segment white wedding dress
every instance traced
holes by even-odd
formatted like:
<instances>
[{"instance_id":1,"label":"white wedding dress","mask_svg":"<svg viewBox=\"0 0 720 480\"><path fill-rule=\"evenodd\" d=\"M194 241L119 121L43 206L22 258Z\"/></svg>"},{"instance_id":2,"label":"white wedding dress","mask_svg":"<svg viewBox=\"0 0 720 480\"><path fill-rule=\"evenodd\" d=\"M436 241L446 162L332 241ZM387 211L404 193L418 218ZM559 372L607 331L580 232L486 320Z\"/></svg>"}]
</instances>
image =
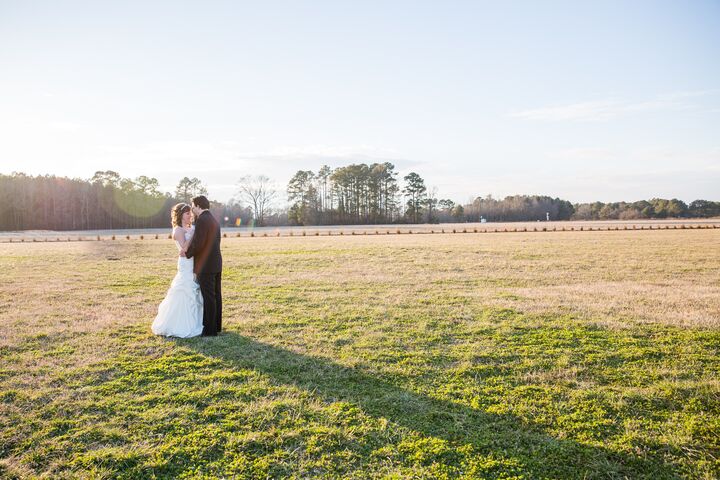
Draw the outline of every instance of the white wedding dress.
<instances>
[{"instance_id":1,"label":"white wedding dress","mask_svg":"<svg viewBox=\"0 0 720 480\"><path fill-rule=\"evenodd\" d=\"M152 332L157 335L185 338L197 336L203 332L203 299L198 285L195 281L193 272L194 260L183 257L178 257L177 272L165 297L158 308L158 313L152 324ZM189 241L194 233L194 229L185 232L185 241ZM179 250L182 246L176 241Z\"/></svg>"}]
</instances>

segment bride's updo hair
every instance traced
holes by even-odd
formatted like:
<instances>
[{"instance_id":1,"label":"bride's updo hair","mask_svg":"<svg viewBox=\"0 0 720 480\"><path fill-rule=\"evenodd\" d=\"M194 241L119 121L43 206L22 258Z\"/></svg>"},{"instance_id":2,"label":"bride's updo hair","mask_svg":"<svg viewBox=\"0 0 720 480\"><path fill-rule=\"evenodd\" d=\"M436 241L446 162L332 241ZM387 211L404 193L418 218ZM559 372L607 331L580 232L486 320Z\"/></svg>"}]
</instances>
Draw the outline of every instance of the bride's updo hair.
<instances>
[{"instance_id":1,"label":"bride's updo hair","mask_svg":"<svg viewBox=\"0 0 720 480\"><path fill-rule=\"evenodd\" d=\"M171 221L172 227L182 226L182 217L184 213L190 211L190 206L185 203L179 203L172 207L171 212Z\"/></svg>"}]
</instances>

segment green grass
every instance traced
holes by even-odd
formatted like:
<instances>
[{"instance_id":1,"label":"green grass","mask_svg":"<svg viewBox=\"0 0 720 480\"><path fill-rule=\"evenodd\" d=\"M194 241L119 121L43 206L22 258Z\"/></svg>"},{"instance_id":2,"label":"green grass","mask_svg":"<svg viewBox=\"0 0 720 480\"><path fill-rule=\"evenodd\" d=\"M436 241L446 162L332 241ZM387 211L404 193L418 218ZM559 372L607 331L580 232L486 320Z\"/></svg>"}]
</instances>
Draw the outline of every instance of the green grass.
<instances>
[{"instance_id":1,"label":"green grass","mask_svg":"<svg viewBox=\"0 0 720 480\"><path fill-rule=\"evenodd\" d=\"M545 234L368 236L225 239L223 245L225 334L217 338L167 339L153 336L148 329L173 275L175 259L171 242L157 241L0 245L0 467L0 478L602 478L717 478L720 474L720 237L715 231L670 231L666 232L570 232Z\"/></svg>"}]
</instances>

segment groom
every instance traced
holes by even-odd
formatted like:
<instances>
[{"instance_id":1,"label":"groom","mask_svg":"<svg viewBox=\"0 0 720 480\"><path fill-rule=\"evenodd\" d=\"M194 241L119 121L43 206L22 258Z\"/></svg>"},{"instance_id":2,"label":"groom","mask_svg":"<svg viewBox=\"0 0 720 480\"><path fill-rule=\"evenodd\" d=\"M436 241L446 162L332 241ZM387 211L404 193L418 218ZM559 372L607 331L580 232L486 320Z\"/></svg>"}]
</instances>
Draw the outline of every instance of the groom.
<instances>
[{"instance_id":1,"label":"groom","mask_svg":"<svg viewBox=\"0 0 720 480\"><path fill-rule=\"evenodd\" d=\"M220 241L221 237L220 226L209 210L210 206L207 198L203 195L192 198L192 212L195 218L195 232L184 256L191 258L195 257L194 264L194 272L198 281L203 299L203 336L216 336L222 329L222 308L221 283L222 259L220 249Z\"/></svg>"}]
</instances>

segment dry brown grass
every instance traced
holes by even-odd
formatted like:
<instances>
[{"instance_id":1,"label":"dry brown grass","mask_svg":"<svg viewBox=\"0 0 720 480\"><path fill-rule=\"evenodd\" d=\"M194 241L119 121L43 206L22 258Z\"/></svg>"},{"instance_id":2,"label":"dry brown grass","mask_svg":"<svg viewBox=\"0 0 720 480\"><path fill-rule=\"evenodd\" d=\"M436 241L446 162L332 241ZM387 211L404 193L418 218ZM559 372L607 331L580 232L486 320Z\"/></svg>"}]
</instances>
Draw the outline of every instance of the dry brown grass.
<instances>
[{"instance_id":1,"label":"dry brown grass","mask_svg":"<svg viewBox=\"0 0 720 480\"><path fill-rule=\"evenodd\" d=\"M697 231L585 232L563 232L542 234L462 235L311 238L237 240L237 246L245 255L268 256L262 260L266 266L282 269L282 256L276 253L292 248L300 252L312 252L317 261L305 269L295 267L278 276L276 272L259 276L255 281L269 285L288 284L300 281L329 283L340 286L361 282L383 284L384 290L378 293L390 301L403 298L403 289L432 289L433 285L449 283L462 288L458 293L470 297L473 303L541 314L567 313L609 326L620 327L649 322L697 328L720 328L720 232L711 230ZM323 249L332 254L333 260L323 269ZM341 297L345 294L341 288L329 295Z\"/></svg>"},{"instance_id":2,"label":"dry brown grass","mask_svg":"<svg viewBox=\"0 0 720 480\"><path fill-rule=\"evenodd\" d=\"M696 328L718 328L720 324L720 232L713 230L680 230L676 231L517 233L497 235L414 235L224 239L225 267L245 272L254 262L262 266L251 279L257 289L306 282L306 296L325 302L347 298L347 286L382 286L373 294L376 305L402 302L408 291L428 293L451 284L454 294L477 306L499 307L540 314L569 314L617 328L647 322ZM4 273L0 279L0 313L5 322L0 332L0 346L16 344L18 336L33 334L73 336L92 333L138 321L150 322L174 270L174 254L169 241L146 242L0 244L0 261ZM246 302L233 303L233 297L242 297L243 281L226 280L225 289L230 313L260 321L261 313ZM150 274L156 283L142 287L142 280ZM125 280L133 287L119 292ZM322 285L319 292L312 293L316 285ZM111 287L120 278L120 287Z\"/></svg>"},{"instance_id":3,"label":"dry brown grass","mask_svg":"<svg viewBox=\"0 0 720 480\"><path fill-rule=\"evenodd\" d=\"M103 438L128 437L117 441L127 456L137 455L137 472L151 471L155 449L175 444L147 436L156 426L183 420L186 410L202 416L203 399L216 394L230 412L260 409L245 419L246 425L261 417L263 408L279 408L247 434L266 439L267 444L240 453L271 457L278 447L266 434L266 423L294 438L309 432L301 422L310 411L335 412L338 399L360 407L354 419L378 437L356 434L354 427L342 430L353 442L373 438L391 450L421 432L416 455L427 455L425 440L457 427L442 416L425 415L440 397L448 408L465 404L460 419L491 413L510 426L502 427L503 446L519 458L528 477L569 478L586 473L640 472L646 465L631 466L650 449L650 463L661 472L695 472L708 478L718 470L714 432L695 426L718 421L712 407L720 385L711 373L717 359L712 350L720 323L720 230L641 231L230 238L223 240L225 323L231 334L210 345L203 339L175 342L151 336L149 326L175 271L175 250L170 240L145 241L0 244L0 355L0 395L0 413L12 433L0 438L13 447L0 447L0 475L90 475L89 470L72 470L78 457L94 466L95 436L80 436L81 426L63 426L67 415L80 415L85 423L103 417ZM395 458L385 472L369 452L355 462L369 477L389 474L432 477L433 471ZM534 458L522 424L543 432L548 442L571 439L548 465ZM459 426L453 435L480 450L497 438L484 417ZM158 420L133 430L135 411L153 411ZM578 470L562 470L563 458L575 458L586 451ZM301 402L290 421L282 417L283 402ZM392 410L399 398L414 415L412 419ZM309 459L305 456L287 459L287 473ZM201 399L178 407L173 403L184 394ZM476 458L460 445L452 444L448 451ZM357 392L357 383L374 393L370 401ZM183 473L181 461L168 467L169 475ZM458 461L438 459L439 465L460 469ZM195 370L208 361L208 382ZM160 375L162 383L143 382L143 377ZM95 402L105 402L107 414L94 410ZM349 371L363 373L342 384ZM48 452L57 456L51 461L37 460ZM120 466L106 472L109 478L126 467ZM59 453L52 450L57 441L66 442ZM686 365L685 352L692 352L693 363ZM342 478L341 461L332 464ZM263 380L248 381L247 371ZM611 463L622 456L626 466ZM175 377L185 382L178 392ZM186 439L180 428L175 439ZM607 466L593 464L600 457Z\"/></svg>"}]
</instances>

